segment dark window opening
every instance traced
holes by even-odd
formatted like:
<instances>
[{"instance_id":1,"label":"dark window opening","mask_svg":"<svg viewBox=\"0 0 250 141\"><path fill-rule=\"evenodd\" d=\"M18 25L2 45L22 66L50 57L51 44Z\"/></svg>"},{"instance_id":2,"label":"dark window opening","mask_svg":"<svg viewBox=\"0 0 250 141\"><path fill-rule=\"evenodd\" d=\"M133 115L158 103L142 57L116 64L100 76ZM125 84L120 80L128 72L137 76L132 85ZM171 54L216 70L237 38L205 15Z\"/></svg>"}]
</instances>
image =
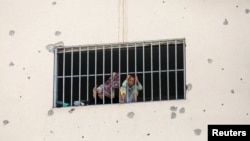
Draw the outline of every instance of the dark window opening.
<instances>
[{"instance_id":1,"label":"dark window opening","mask_svg":"<svg viewBox=\"0 0 250 141\"><path fill-rule=\"evenodd\" d=\"M137 98L137 102L172 100L185 99L185 39L177 39L175 40L167 40L144 42L125 43L117 44L94 45L65 47L59 47L55 49L55 63L54 86L54 107L79 106L81 102L85 105L88 104L92 100L97 105L97 101L93 98L92 91L93 87L103 84L112 74L114 72L119 73L119 86L121 86L127 75L130 74L138 77L143 87ZM103 104L112 104L120 102L120 97L119 90L115 88L115 98L111 99L105 98Z\"/></svg>"}]
</instances>

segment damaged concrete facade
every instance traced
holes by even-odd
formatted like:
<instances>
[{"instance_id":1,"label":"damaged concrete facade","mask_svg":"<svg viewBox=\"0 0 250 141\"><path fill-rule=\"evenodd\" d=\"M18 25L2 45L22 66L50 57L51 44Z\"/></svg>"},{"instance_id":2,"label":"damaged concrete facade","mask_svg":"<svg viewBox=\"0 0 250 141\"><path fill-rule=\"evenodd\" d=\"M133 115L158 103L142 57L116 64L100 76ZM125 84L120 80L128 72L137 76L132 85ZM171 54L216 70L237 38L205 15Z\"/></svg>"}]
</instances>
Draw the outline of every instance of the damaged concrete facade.
<instances>
[{"instance_id":1,"label":"damaged concrete facade","mask_svg":"<svg viewBox=\"0 0 250 141\"><path fill-rule=\"evenodd\" d=\"M207 124L250 124L250 119L250 89L249 85L250 79L250 39L250 12L250 0L223 0L219 1L211 0L114 0L107 1L97 0L88 0L84 1L76 0L71 1L61 0L41 0L37 1L29 0L24 1L8 0L0 0L0 59L0 122L0 140L17 141L66 141L70 140L79 141L83 140L92 141L102 140L109 141L117 140L122 141L128 140L137 141L155 140L160 141L170 140L181 141L185 140L200 141L207 141ZM53 47L59 45L72 45L95 44L166 39L185 38L186 42L186 80L187 90L186 100L107 105L61 108L52 108L53 102Z\"/></svg>"}]
</instances>

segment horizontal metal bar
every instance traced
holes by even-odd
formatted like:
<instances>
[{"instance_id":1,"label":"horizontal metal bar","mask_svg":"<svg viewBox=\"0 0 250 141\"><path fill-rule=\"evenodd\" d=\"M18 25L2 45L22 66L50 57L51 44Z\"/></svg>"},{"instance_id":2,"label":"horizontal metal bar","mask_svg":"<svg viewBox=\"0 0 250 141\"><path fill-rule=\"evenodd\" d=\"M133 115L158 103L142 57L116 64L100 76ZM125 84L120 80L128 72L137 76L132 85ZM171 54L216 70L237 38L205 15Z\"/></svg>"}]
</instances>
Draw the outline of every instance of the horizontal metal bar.
<instances>
[{"instance_id":1,"label":"horizontal metal bar","mask_svg":"<svg viewBox=\"0 0 250 141\"><path fill-rule=\"evenodd\" d=\"M126 42L111 43L97 44L91 44L81 45L63 46L58 46L57 48L58 50L59 48L58 53L63 53L59 50L62 49L68 49L73 48L74 51L78 51L80 47L81 49L82 47L82 51L87 51L87 48L89 48L89 50L99 50L103 48L104 47L108 49L109 48L120 48L135 47L135 44L138 47L155 45L157 46L160 41L162 45L167 44L173 44L178 43L176 44L181 44L185 43L185 38L179 38L175 39L170 39L160 40L144 41ZM65 51L68 52L68 50Z\"/></svg>"},{"instance_id":2,"label":"horizontal metal bar","mask_svg":"<svg viewBox=\"0 0 250 141\"><path fill-rule=\"evenodd\" d=\"M159 70L155 71L148 71L141 72L143 71L137 72L128 72L128 74L136 74L134 73L139 74L144 74L149 73L150 74L152 72L153 73L157 73L162 72L160 73L167 72L173 72L178 71L176 72L180 71L178 72L184 71L184 69L180 69L176 70L167 70L157 71ZM93 74L88 74L90 75L80 75L80 77L95 76L103 76L103 74L95 74L97 75ZM64 76L64 78L71 78L71 75L67 75L69 76ZM125 73L119 73L122 75L127 75L127 72L123 72ZM104 74L105 76L112 75L110 73L106 73L108 74ZM73 75L73 77L79 77L79 75ZM58 78L63 78L63 76L58 76Z\"/></svg>"}]
</instances>

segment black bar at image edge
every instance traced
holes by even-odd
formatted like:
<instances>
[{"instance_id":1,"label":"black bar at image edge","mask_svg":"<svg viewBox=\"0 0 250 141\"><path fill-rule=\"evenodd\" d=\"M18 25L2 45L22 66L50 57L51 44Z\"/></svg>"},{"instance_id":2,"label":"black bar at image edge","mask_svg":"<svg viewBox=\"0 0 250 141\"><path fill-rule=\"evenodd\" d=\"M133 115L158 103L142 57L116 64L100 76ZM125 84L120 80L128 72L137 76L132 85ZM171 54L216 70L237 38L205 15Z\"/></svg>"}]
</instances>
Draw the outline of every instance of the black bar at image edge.
<instances>
[{"instance_id":1,"label":"black bar at image edge","mask_svg":"<svg viewBox=\"0 0 250 141\"><path fill-rule=\"evenodd\" d=\"M231 139L239 141L250 141L250 124L248 125L241 125L243 124L235 125L236 124L230 125L218 124L216 125L208 125L208 141L218 141L227 140Z\"/></svg>"}]
</instances>

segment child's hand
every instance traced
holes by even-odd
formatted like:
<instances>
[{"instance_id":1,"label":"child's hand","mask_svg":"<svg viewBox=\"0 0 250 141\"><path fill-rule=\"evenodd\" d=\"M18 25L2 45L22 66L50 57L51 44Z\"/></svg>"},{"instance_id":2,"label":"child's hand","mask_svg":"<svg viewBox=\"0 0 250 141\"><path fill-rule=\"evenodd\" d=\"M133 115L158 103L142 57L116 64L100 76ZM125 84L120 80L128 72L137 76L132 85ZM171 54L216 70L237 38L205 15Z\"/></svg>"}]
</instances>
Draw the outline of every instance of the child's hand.
<instances>
[{"instance_id":1,"label":"child's hand","mask_svg":"<svg viewBox=\"0 0 250 141\"><path fill-rule=\"evenodd\" d=\"M137 76L135 76L135 82L139 83L139 80Z\"/></svg>"}]
</instances>

